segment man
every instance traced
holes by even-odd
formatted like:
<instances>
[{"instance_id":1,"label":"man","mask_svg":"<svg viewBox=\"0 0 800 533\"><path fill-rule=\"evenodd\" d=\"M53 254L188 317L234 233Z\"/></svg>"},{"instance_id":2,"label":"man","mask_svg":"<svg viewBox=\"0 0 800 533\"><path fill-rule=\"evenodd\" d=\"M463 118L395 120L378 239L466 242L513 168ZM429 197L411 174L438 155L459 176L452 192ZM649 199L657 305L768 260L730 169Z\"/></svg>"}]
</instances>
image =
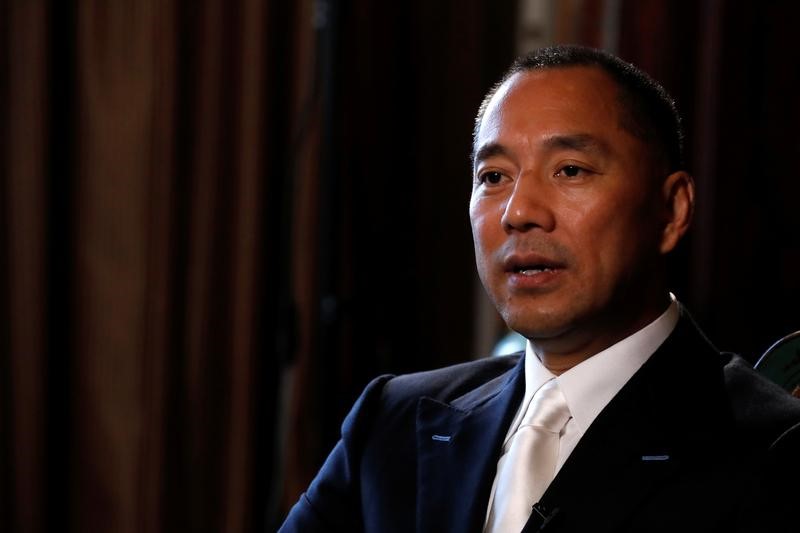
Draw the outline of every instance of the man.
<instances>
[{"instance_id":1,"label":"man","mask_svg":"<svg viewBox=\"0 0 800 533\"><path fill-rule=\"evenodd\" d=\"M473 362L421 374L379 377L368 386L343 424L342 437L313 483L292 510L280 531L454 531L790 531L790 492L780 490L782 476L800 475L800 403L758 375L739 357L717 352L666 288L665 259L688 230L694 205L694 183L682 168L680 123L672 101L660 86L632 66L604 52L578 47L543 49L517 61L481 105L474 134L472 195L469 209L479 275L506 324L529 339L525 354ZM549 418L558 420L553 430L530 414L550 402Z\"/></svg>"}]
</instances>

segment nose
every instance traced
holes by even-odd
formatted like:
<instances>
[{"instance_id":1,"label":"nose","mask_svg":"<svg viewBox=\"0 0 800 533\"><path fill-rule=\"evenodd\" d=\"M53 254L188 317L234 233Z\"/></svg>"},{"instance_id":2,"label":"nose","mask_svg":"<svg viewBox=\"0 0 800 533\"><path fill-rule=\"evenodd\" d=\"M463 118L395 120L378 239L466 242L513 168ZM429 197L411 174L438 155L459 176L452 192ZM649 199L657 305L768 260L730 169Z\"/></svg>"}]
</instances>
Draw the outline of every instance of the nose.
<instances>
[{"instance_id":1,"label":"nose","mask_svg":"<svg viewBox=\"0 0 800 533\"><path fill-rule=\"evenodd\" d=\"M528 174L521 174L515 182L510 196L506 204L501 220L501 224L506 232L518 231L523 232L538 228L546 232L552 231L555 226L555 220L552 202L547 193L546 185L539 183L536 176Z\"/></svg>"}]
</instances>

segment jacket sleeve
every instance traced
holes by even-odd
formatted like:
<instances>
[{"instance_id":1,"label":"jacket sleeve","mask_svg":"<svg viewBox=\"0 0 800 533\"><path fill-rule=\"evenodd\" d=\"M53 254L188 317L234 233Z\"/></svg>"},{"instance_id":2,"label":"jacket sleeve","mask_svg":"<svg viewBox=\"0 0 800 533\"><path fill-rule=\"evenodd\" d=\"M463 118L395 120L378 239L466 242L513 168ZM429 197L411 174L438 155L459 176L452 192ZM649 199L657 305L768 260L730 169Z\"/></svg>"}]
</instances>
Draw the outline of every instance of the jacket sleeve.
<instances>
[{"instance_id":1,"label":"jacket sleeve","mask_svg":"<svg viewBox=\"0 0 800 533\"><path fill-rule=\"evenodd\" d=\"M343 422L341 430L341 437L307 490L292 508L283 524L279 529L279 533L354 532L363 531L359 464L363 450L369 437L370 431L380 409L382 392L385 384L393 377L388 375L376 378L365 389Z\"/></svg>"}]
</instances>

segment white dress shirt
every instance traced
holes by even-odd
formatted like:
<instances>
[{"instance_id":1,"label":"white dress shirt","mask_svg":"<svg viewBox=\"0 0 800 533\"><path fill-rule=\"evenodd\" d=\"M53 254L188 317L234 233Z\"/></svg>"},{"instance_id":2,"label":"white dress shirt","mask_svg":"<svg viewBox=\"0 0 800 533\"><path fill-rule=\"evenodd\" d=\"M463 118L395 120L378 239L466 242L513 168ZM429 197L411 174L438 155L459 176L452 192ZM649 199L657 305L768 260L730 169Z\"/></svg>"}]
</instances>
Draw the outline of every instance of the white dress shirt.
<instances>
[{"instance_id":1,"label":"white dress shirt","mask_svg":"<svg viewBox=\"0 0 800 533\"><path fill-rule=\"evenodd\" d=\"M645 327L606 349L590 357L558 376L554 376L543 364L533 349L530 342L527 343L524 365L525 379L525 393L522 401L505 437L504 446L512 437L519 427L522 417L534 395L543 384L554 377L566 399L572 417L568 422L560 438L558 458L555 471L558 472L596 417L673 331L678 321L679 311L674 295L670 294L671 302L666 311ZM495 475L487 510L491 509L496 490L497 480Z\"/></svg>"}]
</instances>

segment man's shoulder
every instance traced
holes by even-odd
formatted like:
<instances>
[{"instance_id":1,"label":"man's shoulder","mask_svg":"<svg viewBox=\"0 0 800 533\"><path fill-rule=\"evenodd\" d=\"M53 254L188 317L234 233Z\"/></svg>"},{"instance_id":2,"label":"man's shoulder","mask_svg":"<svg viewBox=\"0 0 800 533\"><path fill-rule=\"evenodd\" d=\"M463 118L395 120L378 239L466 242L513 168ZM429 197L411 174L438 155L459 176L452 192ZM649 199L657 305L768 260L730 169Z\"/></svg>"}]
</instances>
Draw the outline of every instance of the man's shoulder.
<instances>
[{"instance_id":1,"label":"man's shoulder","mask_svg":"<svg viewBox=\"0 0 800 533\"><path fill-rule=\"evenodd\" d=\"M368 384L344 421L342 434L349 434L369 428L373 431L396 434L397 427L413 423L420 400L424 397L450 406L455 402L460 409L462 405L474 405L502 390L521 370L521 353L507 356L491 357L431 370L398 375L381 375Z\"/></svg>"},{"instance_id":2,"label":"man's shoulder","mask_svg":"<svg viewBox=\"0 0 800 533\"><path fill-rule=\"evenodd\" d=\"M435 369L405 374L380 376L373 381L362 396L372 397L383 413L399 413L415 409L420 398L427 398L443 403L449 404L465 396L488 396L502 388L506 381L512 378L516 366L521 367L521 353L504 356L490 357Z\"/></svg>"},{"instance_id":3,"label":"man's shoulder","mask_svg":"<svg viewBox=\"0 0 800 533\"><path fill-rule=\"evenodd\" d=\"M506 378L513 369L520 363L521 353L506 356L490 357L430 370L395 376L387 382L384 391L384 396L392 398L411 398L428 397L441 402L449 402L493 381Z\"/></svg>"},{"instance_id":4,"label":"man's shoulder","mask_svg":"<svg viewBox=\"0 0 800 533\"><path fill-rule=\"evenodd\" d=\"M785 432L800 425L800 401L753 368L752 364L738 354L718 350L708 339L685 308L681 308L682 320L672 337L676 340L675 350L691 354L692 360L683 360L682 364L697 365L706 369L701 372L696 385L708 391L722 390L723 397L716 397L724 402L724 408L733 419L734 426L740 437L761 448L771 445ZM719 388L712 381L707 381L712 374L722 381ZM683 366L678 370L683 373Z\"/></svg>"},{"instance_id":5,"label":"man's shoulder","mask_svg":"<svg viewBox=\"0 0 800 533\"><path fill-rule=\"evenodd\" d=\"M728 359L724 366L724 379L734 417L739 427L752 434L760 435L771 443L793 427L795 432L800 430L800 400L792 396L779 386L759 373L743 358L734 354L722 354Z\"/></svg>"}]
</instances>

